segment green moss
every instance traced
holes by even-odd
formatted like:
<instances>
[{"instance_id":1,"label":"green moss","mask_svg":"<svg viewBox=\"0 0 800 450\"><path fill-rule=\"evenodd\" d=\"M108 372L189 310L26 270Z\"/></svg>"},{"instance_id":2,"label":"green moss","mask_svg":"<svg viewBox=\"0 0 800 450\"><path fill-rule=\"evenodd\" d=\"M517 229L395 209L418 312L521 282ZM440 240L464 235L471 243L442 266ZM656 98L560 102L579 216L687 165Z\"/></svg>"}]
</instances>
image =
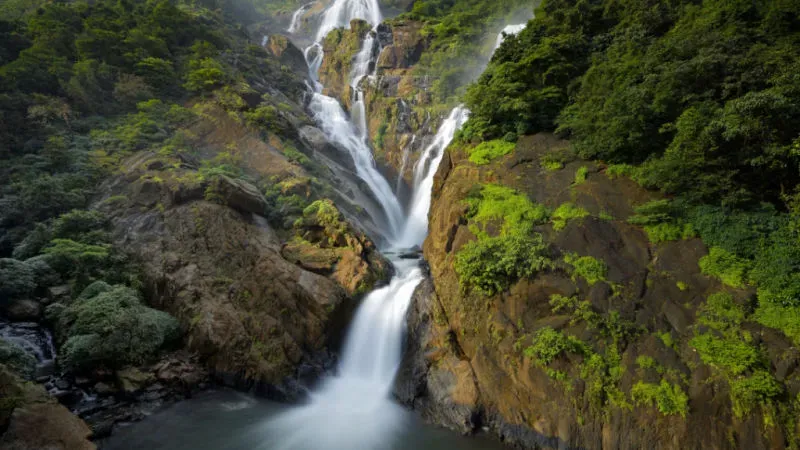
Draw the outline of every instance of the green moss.
<instances>
[{"instance_id":1,"label":"green moss","mask_svg":"<svg viewBox=\"0 0 800 450\"><path fill-rule=\"evenodd\" d=\"M724 249L719 247L711 247L709 254L699 260L699 265L702 272L707 275L717 278L725 284L732 287L738 288L742 288L746 285L747 273L751 264L747 260L740 258Z\"/></svg>"},{"instance_id":2,"label":"green moss","mask_svg":"<svg viewBox=\"0 0 800 450\"><path fill-rule=\"evenodd\" d=\"M664 345L670 348L675 348L675 343L671 333L668 331L666 331L662 333L656 333L657 337L661 340Z\"/></svg>"},{"instance_id":3,"label":"green moss","mask_svg":"<svg viewBox=\"0 0 800 450\"><path fill-rule=\"evenodd\" d=\"M515 234L484 238L467 243L457 254L455 261L455 270L458 275L461 286L465 291L475 289L486 295L492 295L508 288L510 284L521 278L532 276L538 272L551 267L551 260L547 257L548 249L539 234L529 237Z\"/></svg>"},{"instance_id":4,"label":"green moss","mask_svg":"<svg viewBox=\"0 0 800 450\"><path fill-rule=\"evenodd\" d=\"M582 184L586 180L588 172L588 167L584 166L580 166L582 167L578 168L575 174L574 183L576 185Z\"/></svg>"},{"instance_id":5,"label":"green moss","mask_svg":"<svg viewBox=\"0 0 800 450\"><path fill-rule=\"evenodd\" d=\"M688 290L688 286L685 282L679 281L676 284L679 290L684 291Z\"/></svg>"},{"instance_id":6,"label":"green moss","mask_svg":"<svg viewBox=\"0 0 800 450\"><path fill-rule=\"evenodd\" d=\"M655 359L649 356L645 355L640 355L636 360L637 365L642 369L646 370L649 369L654 369L659 372L659 373L663 371L663 367L657 363Z\"/></svg>"},{"instance_id":7,"label":"green moss","mask_svg":"<svg viewBox=\"0 0 800 450\"><path fill-rule=\"evenodd\" d=\"M599 281L605 281L606 279L607 267L604 262L590 256L583 256L581 257L573 253L564 255L564 261L573 267L573 276L579 276L584 278L590 286Z\"/></svg>"},{"instance_id":8,"label":"green moss","mask_svg":"<svg viewBox=\"0 0 800 450\"><path fill-rule=\"evenodd\" d=\"M469 161L477 165L483 165L487 164L493 160L510 153L513 152L516 147L516 143L498 139L498 140L485 141L468 151L469 155Z\"/></svg>"},{"instance_id":9,"label":"green moss","mask_svg":"<svg viewBox=\"0 0 800 450\"><path fill-rule=\"evenodd\" d=\"M586 209L579 207L572 203L567 202L559 206L552 214L551 219L553 224L553 228L557 231L561 230L566 227L567 222L571 220L586 218L590 214Z\"/></svg>"},{"instance_id":10,"label":"green moss","mask_svg":"<svg viewBox=\"0 0 800 450\"><path fill-rule=\"evenodd\" d=\"M677 384L672 384L662 379L659 384L647 383L640 381L635 384L631 391L631 396L634 402L640 405L655 405L663 415L679 415L685 418L688 411L688 397L681 387Z\"/></svg>"}]
</instances>

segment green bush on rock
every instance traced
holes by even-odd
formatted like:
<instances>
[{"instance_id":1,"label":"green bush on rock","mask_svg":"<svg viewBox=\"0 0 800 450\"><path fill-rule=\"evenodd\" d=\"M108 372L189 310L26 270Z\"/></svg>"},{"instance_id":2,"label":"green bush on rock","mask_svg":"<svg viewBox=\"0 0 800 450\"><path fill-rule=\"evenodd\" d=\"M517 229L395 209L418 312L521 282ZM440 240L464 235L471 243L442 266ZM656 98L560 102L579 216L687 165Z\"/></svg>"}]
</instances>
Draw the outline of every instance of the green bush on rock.
<instances>
[{"instance_id":1,"label":"green bush on rock","mask_svg":"<svg viewBox=\"0 0 800 450\"><path fill-rule=\"evenodd\" d=\"M590 256L583 256L581 257L576 254L568 254L564 256L564 261L573 267L573 276L579 276L585 279L590 286L593 285L599 281L603 281L606 279L607 267L604 262Z\"/></svg>"},{"instance_id":2,"label":"green bush on rock","mask_svg":"<svg viewBox=\"0 0 800 450\"><path fill-rule=\"evenodd\" d=\"M655 405L662 414L667 415L679 415L685 418L688 411L688 396L679 385L675 384L671 385L667 381L662 379L659 384L647 383L640 381L635 384L631 391L631 396L634 402L641 405Z\"/></svg>"},{"instance_id":3,"label":"green bush on rock","mask_svg":"<svg viewBox=\"0 0 800 450\"><path fill-rule=\"evenodd\" d=\"M154 356L160 349L174 341L180 336L180 328L177 320L168 314L148 307L142 304L136 292L126 286L115 286L110 289L96 283L89 287L92 296L81 296L61 313L57 328L59 336L63 343L60 349L61 361L65 366L75 370L85 369L101 365L114 368L129 364L139 364Z\"/></svg>"},{"instance_id":4,"label":"green bush on rock","mask_svg":"<svg viewBox=\"0 0 800 450\"><path fill-rule=\"evenodd\" d=\"M524 277L529 277L540 271L551 267L551 262L547 256L547 247L539 234L532 237L513 234L502 236L485 238L470 242L463 247L456 255L455 266L463 290L475 289L488 296L501 292L508 288L512 282Z\"/></svg>"},{"instance_id":5,"label":"green bush on rock","mask_svg":"<svg viewBox=\"0 0 800 450\"><path fill-rule=\"evenodd\" d=\"M480 143L479 145L468 151L469 155L469 160L476 165L485 165L494 160L509 153L513 152L516 147L516 143L509 142L497 139Z\"/></svg>"},{"instance_id":6,"label":"green bush on rock","mask_svg":"<svg viewBox=\"0 0 800 450\"><path fill-rule=\"evenodd\" d=\"M30 354L20 347L12 343L0 338L0 364L4 365L8 367L23 378L28 379L33 379L36 363L36 359Z\"/></svg>"}]
</instances>

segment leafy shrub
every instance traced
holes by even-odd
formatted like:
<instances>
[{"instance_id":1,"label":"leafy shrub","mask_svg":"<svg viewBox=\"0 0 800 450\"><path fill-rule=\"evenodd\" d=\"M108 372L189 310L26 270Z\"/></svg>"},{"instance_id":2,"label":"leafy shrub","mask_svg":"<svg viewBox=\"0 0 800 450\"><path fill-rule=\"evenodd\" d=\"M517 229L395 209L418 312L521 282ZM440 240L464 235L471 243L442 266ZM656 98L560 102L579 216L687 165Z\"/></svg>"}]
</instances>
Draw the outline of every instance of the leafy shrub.
<instances>
[{"instance_id":1,"label":"leafy shrub","mask_svg":"<svg viewBox=\"0 0 800 450\"><path fill-rule=\"evenodd\" d=\"M553 228L557 231L561 230L566 227L568 221L576 219L581 219L589 216L589 212L583 208L577 206L572 203L567 202L559 206L552 214L551 219L553 224Z\"/></svg>"},{"instance_id":2,"label":"leafy shrub","mask_svg":"<svg viewBox=\"0 0 800 450\"><path fill-rule=\"evenodd\" d=\"M689 342L692 347L696 349L702 361L731 375L739 375L745 372L758 363L760 355L759 351L754 346L738 337L719 337L711 333L705 333L693 337Z\"/></svg>"},{"instance_id":3,"label":"leafy shrub","mask_svg":"<svg viewBox=\"0 0 800 450\"><path fill-rule=\"evenodd\" d=\"M540 235L529 237L516 234L494 237L488 237L467 243L456 255L455 262L455 267L462 289L468 290L475 289L488 296L504 291L515 281L521 278L532 276L538 272L551 267L551 262L547 256L548 250Z\"/></svg>"},{"instance_id":4,"label":"leafy shrub","mask_svg":"<svg viewBox=\"0 0 800 450\"><path fill-rule=\"evenodd\" d=\"M8 258L2 258L0 261L0 303L15 298L23 297L32 293L37 284L34 271L29 265L24 262Z\"/></svg>"},{"instance_id":5,"label":"leafy shrub","mask_svg":"<svg viewBox=\"0 0 800 450\"><path fill-rule=\"evenodd\" d=\"M643 405L655 405L662 414L667 415L680 415L685 418L688 411L688 397L681 387L677 384L670 385L670 383L662 379L659 384L647 383L640 381L633 386L631 392L632 399L638 404Z\"/></svg>"},{"instance_id":6,"label":"leafy shrub","mask_svg":"<svg viewBox=\"0 0 800 450\"><path fill-rule=\"evenodd\" d=\"M732 402L734 414L739 418L743 418L758 404L765 404L782 393L782 387L769 372L762 370L757 370L752 375L735 379L730 384L730 394Z\"/></svg>"},{"instance_id":7,"label":"leafy shrub","mask_svg":"<svg viewBox=\"0 0 800 450\"><path fill-rule=\"evenodd\" d=\"M96 289L97 286L90 291L101 291L90 298L79 298L61 313L57 329L60 339L64 342L59 349L63 364L67 367L77 370L92 368L101 365L114 368L130 364L140 364L152 357L161 349L177 339L181 333L177 320L165 312L157 311L142 304L135 291L123 286L116 286L109 290Z\"/></svg>"},{"instance_id":8,"label":"leafy shrub","mask_svg":"<svg viewBox=\"0 0 800 450\"><path fill-rule=\"evenodd\" d=\"M735 302L733 296L727 293L721 292L711 294L708 298L706 302L700 309L700 313L698 319L699 323L720 331L725 331L729 328L733 328L737 327L744 321L746 314L743 308Z\"/></svg>"},{"instance_id":9,"label":"leafy shrub","mask_svg":"<svg viewBox=\"0 0 800 450\"><path fill-rule=\"evenodd\" d=\"M478 234L485 233L486 226L490 221L502 222L501 234L525 234L530 233L535 225L544 223L548 220L549 211L542 205L533 202L525 195L505 186L493 184L487 184L480 187L478 193L471 196L466 200L470 207L468 214L471 221L481 225L483 229L471 227L474 233Z\"/></svg>"},{"instance_id":10,"label":"leafy shrub","mask_svg":"<svg viewBox=\"0 0 800 450\"><path fill-rule=\"evenodd\" d=\"M670 222L651 225L645 225L644 228L650 242L656 244L664 242L680 240L685 239L689 239L697 235L691 223Z\"/></svg>"},{"instance_id":11,"label":"leafy shrub","mask_svg":"<svg viewBox=\"0 0 800 450\"><path fill-rule=\"evenodd\" d=\"M741 288L745 286L747 277L747 273L750 265L748 261L741 258L719 247L712 247L707 255L703 257L699 260L699 265L702 272L707 275L717 278L727 285L732 287Z\"/></svg>"},{"instance_id":12,"label":"leafy shrub","mask_svg":"<svg viewBox=\"0 0 800 450\"><path fill-rule=\"evenodd\" d=\"M516 143L510 142L503 140L492 140L483 142L477 146L468 151L469 155L469 160L476 165L483 165L487 164L493 160L510 153L513 152L516 147Z\"/></svg>"},{"instance_id":13,"label":"leafy shrub","mask_svg":"<svg viewBox=\"0 0 800 450\"><path fill-rule=\"evenodd\" d=\"M604 262L590 256L584 256L580 257L576 254L566 254L564 257L565 262L573 267L573 276L579 276L585 279L590 286L599 281L605 281L607 272L607 267Z\"/></svg>"},{"instance_id":14,"label":"leafy shrub","mask_svg":"<svg viewBox=\"0 0 800 450\"><path fill-rule=\"evenodd\" d=\"M22 377L29 380L33 378L36 364L36 360L31 354L27 353L24 349L13 343L0 338L0 364L7 366L13 371Z\"/></svg>"},{"instance_id":15,"label":"leafy shrub","mask_svg":"<svg viewBox=\"0 0 800 450\"><path fill-rule=\"evenodd\" d=\"M587 353L588 349L584 343L575 337L567 335L550 327L544 327L536 332L532 338L532 344L524 349L524 355L542 365L547 365L564 353L568 352L572 353L581 354Z\"/></svg>"}]
</instances>

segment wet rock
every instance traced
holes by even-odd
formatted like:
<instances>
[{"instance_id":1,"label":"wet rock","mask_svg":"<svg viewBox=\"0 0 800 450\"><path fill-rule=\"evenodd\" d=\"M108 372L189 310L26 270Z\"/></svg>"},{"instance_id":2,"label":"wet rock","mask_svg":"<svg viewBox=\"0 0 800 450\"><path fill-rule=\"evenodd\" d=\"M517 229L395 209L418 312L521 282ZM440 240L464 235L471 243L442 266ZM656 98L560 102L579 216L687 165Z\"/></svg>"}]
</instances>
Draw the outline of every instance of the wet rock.
<instances>
[{"instance_id":1,"label":"wet rock","mask_svg":"<svg viewBox=\"0 0 800 450\"><path fill-rule=\"evenodd\" d=\"M263 216L266 215L268 205L262 193L253 185L245 181L224 176L218 176L212 183L212 187L224 202L231 207L242 212L248 212Z\"/></svg>"},{"instance_id":2,"label":"wet rock","mask_svg":"<svg viewBox=\"0 0 800 450\"><path fill-rule=\"evenodd\" d=\"M68 303L71 297L71 285L61 285L48 288L48 297L50 303Z\"/></svg>"},{"instance_id":3,"label":"wet rock","mask_svg":"<svg viewBox=\"0 0 800 450\"><path fill-rule=\"evenodd\" d=\"M15 399L15 402L0 402L0 429L5 429L5 433L0 436L0 449L19 450L41 450L48 449L71 450L92 450L96 447L88 439L92 432L85 423L48 395L40 385L25 383L0 364L0 399Z\"/></svg>"},{"instance_id":4,"label":"wet rock","mask_svg":"<svg viewBox=\"0 0 800 450\"><path fill-rule=\"evenodd\" d=\"M33 300L24 299L22 300L13 300L7 305L5 307L3 312L9 320L17 322L34 322L39 320L41 316L42 310L41 304Z\"/></svg>"},{"instance_id":5,"label":"wet rock","mask_svg":"<svg viewBox=\"0 0 800 450\"><path fill-rule=\"evenodd\" d=\"M297 73L305 77L308 71L308 67L304 56L301 50L296 47L285 35L271 35L268 39L266 47L267 51L278 58L281 63L287 66Z\"/></svg>"},{"instance_id":6,"label":"wet rock","mask_svg":"<svg viewBox=\"0 0 800 450\"><path fill-rule=\"evenodd\" d=\"M112 395L117 392L117 388L106 383L102 382L99 382L94 385L94 389L98 394L103 396Z\"/></svg>"},{"instance_id":7,"label":"wet rock","mask_svg":"<svg viewBox=\"0 0 800 450\"><path fill-rule=\"evenodd\" d=\"M130 367L116 371L116 379L117 385L122 392L129 395L137 393L143 389L154 380L153 374L144 372L136 368Z\"/></svg>"}]
</instances>

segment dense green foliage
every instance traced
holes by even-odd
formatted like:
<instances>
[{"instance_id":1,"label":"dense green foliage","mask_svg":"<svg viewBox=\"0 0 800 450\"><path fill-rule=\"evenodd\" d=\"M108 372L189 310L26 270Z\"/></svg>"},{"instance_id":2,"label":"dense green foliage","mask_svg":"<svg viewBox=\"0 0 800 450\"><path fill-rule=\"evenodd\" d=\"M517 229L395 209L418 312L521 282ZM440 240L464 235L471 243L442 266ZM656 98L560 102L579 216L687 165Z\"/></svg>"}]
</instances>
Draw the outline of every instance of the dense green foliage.
<instances>
[{"instance_id":1,"label":"dense green foliage","mask_svg":"<svg viewBox=\"0 0 800 450\"><path fill-rule=\"evenodd\" d=\"M700 200L738 204L760 199L774 201L798 184L800 109L800 4L795 0L730 1L726 0L657 2L648 0L597 0L582 2L545 0L524 32L505 41L478 82L469 89L466 103L473 113L464 133L467 137L487 138L557 129L569 138L580 156L624 163L645 163L644 181L649 185Z\"/></svg>"},{"instance_id":2,"label":"dense green foliage","mask_svg":"<svg viewBox=\"0 0 800 450\"><path fill-rule=\"evenodd\" d=\"M111 286L103 284L90 285L85 292L61 313L57 327L62 343L60 349L61 363L72 369L89 369L100 365L112 368L116 368L129 364L140 364L156 354L159 350L173 342L180 336L180 330L177 320L165 312L158 311L143 305L137 293L131 289L123 286Z\"/></svg>"},{"instance_id":3,"label":"dense green foliage","mask_svg":"<svg viewBox=\"0 0 800 450\"><path fill-rule=\"evenodd\" d=\"M32 379L34 375L36 364L36 359L22 348L12 342L0 338L0 364L5 365L24 379Z\"/></svg>"},{"instance_id":4,"label":"dense green foliage","mask_svg":"<svg viewBox=\"0 0 800 450\"><path fill-rule=\"evenodd\" d=\"M477 187L466 200L468 206L469 230L479 238L468 243L456 253L455 269L458 274L461 285L464 290L475 289L488 296L503 291L515 281L549 268L552 264L548 256L548 247L539 233L533 232L534 226L544 223L548 220L549 211L543 206L532 202L524 195L502 185L489 184Z\"/></svg>"}]
</instances>

